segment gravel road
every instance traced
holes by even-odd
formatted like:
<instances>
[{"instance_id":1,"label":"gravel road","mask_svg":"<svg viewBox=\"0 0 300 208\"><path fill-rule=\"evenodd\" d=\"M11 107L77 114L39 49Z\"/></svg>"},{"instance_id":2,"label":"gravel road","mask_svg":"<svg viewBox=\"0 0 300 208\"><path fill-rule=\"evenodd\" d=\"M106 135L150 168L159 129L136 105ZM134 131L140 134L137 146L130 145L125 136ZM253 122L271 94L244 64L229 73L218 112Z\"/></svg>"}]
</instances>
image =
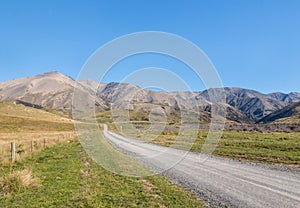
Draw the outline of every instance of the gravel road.
<instances>
[{"instance_id":1,"label":"gravel road","mask_svg":"<svg viewBox=\"0 0 300 208\"><path fill-rule=\"evenodd\" d=\"M143 142L124 137L108 131L105 125L104 132L105 136L115 147L137 159L153 169L153 171L164 175L175 183L192 190L209 204L218 207L264 207L262 208L271 207L277 208L286 207L291 207L300 208L300 173L280 170L276 170L260 165L250 164L228 159L218 158L195 153L187 153L180 150L158 146L153 144Z\"/></svg>"}]
</instances>

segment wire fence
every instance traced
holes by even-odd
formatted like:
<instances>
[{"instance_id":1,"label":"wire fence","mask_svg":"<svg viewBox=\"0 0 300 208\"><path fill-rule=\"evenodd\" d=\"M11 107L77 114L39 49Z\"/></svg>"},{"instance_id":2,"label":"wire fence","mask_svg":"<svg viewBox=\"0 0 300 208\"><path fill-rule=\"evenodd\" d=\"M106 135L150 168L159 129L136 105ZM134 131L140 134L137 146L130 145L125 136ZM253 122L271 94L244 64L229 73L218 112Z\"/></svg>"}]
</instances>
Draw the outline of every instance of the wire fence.
<instances>
[{"instance_id":1,"label":"wire fence","mask_svg":"<svg viewBox=\"0 0 300 208\"><path fill-rule=\"evenodd\" d=\"M73 138L77 137L76 136L75 132L71 132L73 133L63 133L45 137L44 138L24 139L17 140L11 141L1 141L0 146L0 163L14 162L23 158L24 157L28 156L37 151L39 151L51 146L69 141Z\"/></svg>"}]
</instances>

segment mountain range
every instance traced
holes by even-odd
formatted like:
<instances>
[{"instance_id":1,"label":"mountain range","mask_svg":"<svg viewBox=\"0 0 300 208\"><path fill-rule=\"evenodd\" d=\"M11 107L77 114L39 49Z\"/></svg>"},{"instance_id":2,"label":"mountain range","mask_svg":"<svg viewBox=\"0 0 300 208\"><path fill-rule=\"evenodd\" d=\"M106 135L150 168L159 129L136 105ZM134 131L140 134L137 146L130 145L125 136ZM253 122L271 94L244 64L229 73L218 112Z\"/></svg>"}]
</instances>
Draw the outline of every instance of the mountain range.
<instances>
[{"instance_id":1,"label":"mountain range","mask_svg":"<svg viewBox=\"0 0 300 208\"><path fill-rule=\"evenodd\" d=\"M208 122L210 118L211 108L211 100L209 96L211 89L198 92L161 92L146 90L134 85L127 83L118 83L114 82L108 83L99 83L87 80L76 81L70 77L56 72L49 72L40 75L0 82L0 101L12 102L38 108L43 108L59 110L65 112L70 112L72 108L72 99L75 87L76 92L94 99L97 112L109 111L113 107L120 107L127 108L131 111L148 112L155 108L161 108L166 115L177 117L182 110L199 112L200 116L200 121ZM281 119L289 117L296 119L300 119L300 93L294 92L287 94L279 92L265 94L252 90L240 88L229 88L224 88L226 96L226 103L221 104L227 108L227 119L233 122L238 123L247 124L276 122ZM192 99L198 105L190 105Z\"/></svg>"}]
</instances>

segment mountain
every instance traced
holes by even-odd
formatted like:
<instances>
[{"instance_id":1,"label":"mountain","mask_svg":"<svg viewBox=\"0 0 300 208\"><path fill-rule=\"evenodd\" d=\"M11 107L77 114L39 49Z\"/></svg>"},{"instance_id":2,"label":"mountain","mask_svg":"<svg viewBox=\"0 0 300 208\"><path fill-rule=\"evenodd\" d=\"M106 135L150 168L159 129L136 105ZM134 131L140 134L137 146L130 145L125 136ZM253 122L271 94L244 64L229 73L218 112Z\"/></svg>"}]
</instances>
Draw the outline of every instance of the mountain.
<instances>
[{"instance_id":1,"label":"mountain","mask_svg":"<svg viewBox=\"0 0 300 208\"><path fill-rule=\"evenodd\" d=\"M110 109L126 109L133 112L143 112L146 116L151 112L157 114L165 114L171 117L179 117L181 112L196 113L200 115L200 121L209 122L211 114L212 99L208 95L217 89L210 89L200 92L159 92L143 89L137 86L127 83L118 83L114 82L108 83L99 83L94 81L86 80L76 81L65 75L55 72L50 72L44 74L23 78L13 80L0 83L0 101L6 101L26 105L37 108L45 108L58 110L70 113L72 108L72 101L74 89L85 99L91 99L95 100L95 108L97 112L106 111ZM228 88L224 88L226 96L226 103L221 104L227 109L227 119L239 123L252 123L269 121L268 116L275 112L282 109L292 103L300 101L300 93L295 92L286 94L280 92L265 94L252 90L237 88Z\"/></svg>"},{"instance_id":2,"label":"mountain","mask_svg":"<svg viewBox=\"0 0 300 208\"><path fill-rule=\"evenodd\" d=\"M226 96L226 103L235 108L245 113L248 118L256 122L260 120L266 116L282 108L291 103L295 102L300 101L300 93L289 93L291 94L277 93L265 94L252 90L245 89L239 88L230 88L226 87L224 89ZM201 97L207 100L210 100L209 93L210 89L199 93L196 97Z\"/></svg>"},{"instance_id":3,"label":"mountain","mask_svg":"<svg viewBox=\"0 0 300 208\"><path fill-rule=\"evenodd\" d=\"M275 92L277 93L273 93L269 94L269 96L276 99L288 104L291 103L295 102L300 101L300 93L294 92L292 92L288 94L281 93L279 92Z\"/></svg>"},{"instance_id":4,"label":"mountain","mask_svg":"<svg viewBox=\"0 0 300 208\"><path fill-rule=\"evenodd\" d=\"M180 117L180 110L185 110L191 112L197 112L197 110L192 108L188 101L181 98L177 98L173 94L165 92L157 92L143 89L137 86L127 83L117 83L113 82L107 84L103 87L99 87L97 92L97 96L103 100L105 100L108 107L109 105L111 109L116 111L121 110L127 110L135 112L139 112L147 115L151 112L153 113L154 111L162 115L165 114L169 117ZM208 115L202 117L205 118L209 117Z\"/></svg>"},{"instance_id":5,"label":"mountain","mask_svg":"<svg viewBox=\"0 0 300 208\"><path fill-rule=\"evenodd\" d=\"M40 75L17 79L0 83L0 101L8 101L22 104L27 105L38 108L44 108L60 110L65 111L71 111L72 98L74 89L75 86L81 94L86 94L92 96L90 89L82 85L71 78L67 76L61 74L57 72L48 72L50 73L40 74ZM96 103L98 103L99 110L103 110L107 108L104 101L96 97Z\"/></svg>"},{"instance_id":6,"label":"mountain","mask_svg":"<svg viewBox=\"0 0 300 208\"><path fill-rule=\"evenodd\" d=\"M167 116L180 117L180 112L199 114L200 121L206 122L210 122L211 106L211 102L201 98L196 98L197 93L191 92L160 92L145 90L137 86L127 83L118 83L112 82L98 90L97 95L99 97L107 102L106 105L110 106L114 109L125 109L133 111L137 111L141 112L150 113L152 109L162 109ZM240 123L254 123L246 115L245 113L225 103L224 106L227 110L227 119Z\"/></svg>"},{"instance_id":7,"label":"mountain","mask_svg":"<svg viewBox=\"0 0 300 208\"><path fill-rule=\"evenodd\" d=\"M297 123L300 123L300 102L296 102L296 103L289 104L289 105L281 109L270 114L259 121L259 123L267 123L271 122L282 123L295 123L297 120Z\"/></svg>"}]
</instances>

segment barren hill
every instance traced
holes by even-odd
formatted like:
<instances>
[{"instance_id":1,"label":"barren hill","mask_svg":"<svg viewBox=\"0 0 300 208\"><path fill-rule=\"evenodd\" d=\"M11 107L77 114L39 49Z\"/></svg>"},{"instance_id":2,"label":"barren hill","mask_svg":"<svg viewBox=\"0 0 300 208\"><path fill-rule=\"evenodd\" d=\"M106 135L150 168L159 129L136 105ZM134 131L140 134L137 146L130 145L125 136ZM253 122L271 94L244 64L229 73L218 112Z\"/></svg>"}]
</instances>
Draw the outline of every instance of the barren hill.
<instances>
[{"instance_id":1,"label":"barren hill","mask_svg":"<svg viewBox=\"0 0 300 208\"><path fill-rule=\"evenodd\" d=\"M265 94L252 90L245 89L239 88L229 88L224 88L226 95L226 103L237 109L238 109L246 114L248 118L254 121L257 121L274 112L282 108L291 103L295 102L300 101L300 93L289 93L291 94L277 93ZM198 97L202 97L207 100L210 100L209 95L209 89L199 93Z\"/></svg>"},{"instance_id":2,"label":"barren hill","mask_svg":"<svg viewBox=\"0 0 300 208\"><path fill-rule=\"evenodd\" d=\"M0 101L7 101L19 103L26 105L32 106L32 107L53 109L67 111L71 111L71 106L74 87L78 88L80 92L84 94L88 94L91 96L89 89L69 77L56 72L50 72L44 74L18 79L13 80L0 83ZM97 98L96 100L99 104L99 110L104 110L106 107L104 103L101 99Z\"/></svg>"},{"instance_id":3,"label":"barren hill","mask_svg":"<svg viewBox=\"0 0 300 208\"><path fill-rule=\"evenodd\" d=\"M159 92L143 89L137 86L127 83L100 83L93 81L86 80L76 81L65 75L55 72L51 72L30 77L17 79L0 83L0 101L6 101L26 105L37 108L44 108L70 112L72 108L72 101L74 89L86 98L95 99L96 111L100 112L108 110L112 108L121 108L133 111L139 111L148 113L153 109L159 109L164 112L167 116L179 116L181 111L195 112L199 114L202 121L209 121L211 110L211 100L209 96L211 89L200 92ZM269 121L269 117L266 117L292 103L300 101L300 93L292 93L286 94L278 92L269 94L265 94L252 90L237 88L225 88L226 98L227 118L232 121L240 123L254 123L258 121Z\"/></svg>"},{"instance_id":4,"label":"barren hill","mask_svg":"<svg viewBox=\"0 0 300 208\"><path fill-rule=\"evenodd\" d=\"M277 123L295 123L297 120L297 123L300 123L300 102L296 102L296 103L289 104L289 105L281 109L270 114L258 122L263 123L273 122L275 121Z\"/></svg>"}]
</instances>

